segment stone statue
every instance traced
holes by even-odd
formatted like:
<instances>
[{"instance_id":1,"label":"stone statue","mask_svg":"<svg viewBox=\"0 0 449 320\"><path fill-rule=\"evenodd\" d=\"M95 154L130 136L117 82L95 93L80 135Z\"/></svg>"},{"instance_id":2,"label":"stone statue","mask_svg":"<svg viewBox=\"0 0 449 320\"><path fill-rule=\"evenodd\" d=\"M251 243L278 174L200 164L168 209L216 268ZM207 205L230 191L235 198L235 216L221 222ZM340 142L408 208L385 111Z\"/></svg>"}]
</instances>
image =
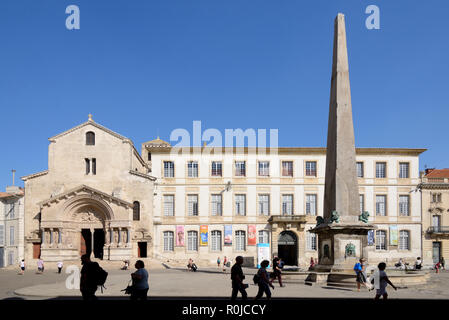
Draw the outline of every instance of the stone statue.
<instances>
[{"instance_id":1,"label":"stone statue","mask_svg":"<svg viewBox=\"0 0 449 320\"><path fill-rule=\"evenodd\" d=\"M359 221L361 221L365 223L368 223L369 212L368 211L364 211L363 213L359 215Z\"/></svg>"},{"instance_id":2,"label":"stone statue","mask_svg":"<svg viewBox=\"0 0 449 320\"><path fill-rule=\"evenodd\" d=\"M350 243L346 245L345 249L345 253L347 257L354 257L355 255L355 245L351 243Z\"/></svg>"},{"instance_id":3,"label":"stone statue","mask_svg":"<svg viewBox=\"0 0 449 320\"><path fill-rule=\"evenodd\" d=\"M329 224L333 223L334 222L339 223L339 217L340 217L337 211L335 210L333 210L331 216L329 220Z\"/></svg>"},{"instance_id":4,"label":"stone statue","mask_svg":"<svg viewBox=\"0 0 449 320\"><path fill-rule=\"evenodd\" d=\"M323 248L323 258L330 258L329 249L329 245L327 244L325 244Z\"/></svg>"},{"instance_id":5,"label":"stone statue","mask_svg":"<svg viewBox=\"0 0 449 320\"><path fill-rule=\"evenodd\" d=\"M114 230L113 232L114 236L114 243L117 244L119 239L119 237L118 230Z\"/></svg>"},{"instance_id":6,"label":"stone statue","mask_svg":"<svg viewBox=\"0 0 449 320\"><path fill-rule=\"evenodd\" d=\"M317 216L316 219L316 226L318 226L324 223L324 218L320 216Z\"/></svg>"}]
</instances>

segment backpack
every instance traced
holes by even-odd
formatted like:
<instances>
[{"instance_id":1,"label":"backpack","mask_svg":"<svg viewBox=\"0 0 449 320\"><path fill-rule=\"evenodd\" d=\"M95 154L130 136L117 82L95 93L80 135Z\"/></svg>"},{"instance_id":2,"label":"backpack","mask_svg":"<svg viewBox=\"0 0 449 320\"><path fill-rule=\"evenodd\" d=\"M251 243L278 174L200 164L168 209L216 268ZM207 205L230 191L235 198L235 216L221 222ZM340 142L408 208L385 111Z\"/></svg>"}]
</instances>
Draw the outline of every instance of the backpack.
<instances>
[{"instance_id":1,"label":"backpack","mask_svg":"<svg viewBox=\"0 0 449 320\"><path fill-rule=\"evenodd\" d=\"M253 278L253 280L254 284L258 284L259 283L261 279L260 280L260 275L257 273L256 273Z\"/></svg>"},{"instance_id":2,"label":"backpack","mask_svg":"<svg viewBox=\"0 0 449 320\"><path fill-rule=\"evenodd\" d=\"M96 272L95 281L97 285L101 287L101 292L103 292L103 288L107 289L106 288L104 285L106 281L108 274L108 272L107 272L99 266Z\"/></svg>"}]
</instances>

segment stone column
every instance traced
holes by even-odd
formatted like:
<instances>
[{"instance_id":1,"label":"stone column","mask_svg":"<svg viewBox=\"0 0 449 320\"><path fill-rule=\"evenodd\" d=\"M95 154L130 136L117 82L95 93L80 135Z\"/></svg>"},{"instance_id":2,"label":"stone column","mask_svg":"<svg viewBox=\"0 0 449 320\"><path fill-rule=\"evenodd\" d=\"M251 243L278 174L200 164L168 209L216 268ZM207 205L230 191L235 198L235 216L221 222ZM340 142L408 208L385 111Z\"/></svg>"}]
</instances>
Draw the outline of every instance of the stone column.
<instances>
[{"instance_id":1,"label":"stone column","mask_svg":"<svg viewBox=\"0 0 449 320\"><path fill-rule=\"evenodd\" d=\"M92 228L90 228L91 234L91 254L95 253L94 252L94 229Z\"/></svg>"},{"instance_id":2,"label":"stone column","mask_svg":"<svg viewBox=\"0 0 449 320\"><path fill-rule=\"evenodd\" d=\"M105 243L108 247L110 244L110 233L109 229L105 229Z\"/></svg>"},{"instance_id":3,"label":"stone column","mask_svg":"<svg viewBox=\"0 0 449 320\"><path fill-rule=\"evenodd\" d=\"M120 226L118 229L118 244L121 244L122 240L122 236L121 232L122 228Z\"/></svg>"}]
</instances>

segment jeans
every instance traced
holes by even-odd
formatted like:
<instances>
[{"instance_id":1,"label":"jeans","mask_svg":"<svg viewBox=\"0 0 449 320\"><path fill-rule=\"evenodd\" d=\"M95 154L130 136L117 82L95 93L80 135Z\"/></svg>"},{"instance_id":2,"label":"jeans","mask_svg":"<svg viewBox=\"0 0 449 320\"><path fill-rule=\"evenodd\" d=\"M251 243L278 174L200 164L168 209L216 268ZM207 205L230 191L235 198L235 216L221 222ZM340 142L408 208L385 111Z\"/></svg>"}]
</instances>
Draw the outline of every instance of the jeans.
<instances>
[{"instance_id":1,"label":"jeans","mask_svg":"<svg viewBox=\"0 0 449 320\"><path fill-rule=\"evenodd\" d=\"M271 292L268 284L264 282L261 281L258 286L259 286L259 289L257 294L255 298L256 300L262 298L264 291L268 300L269 299L271 298Z\"/></svg>"}]
</instances>

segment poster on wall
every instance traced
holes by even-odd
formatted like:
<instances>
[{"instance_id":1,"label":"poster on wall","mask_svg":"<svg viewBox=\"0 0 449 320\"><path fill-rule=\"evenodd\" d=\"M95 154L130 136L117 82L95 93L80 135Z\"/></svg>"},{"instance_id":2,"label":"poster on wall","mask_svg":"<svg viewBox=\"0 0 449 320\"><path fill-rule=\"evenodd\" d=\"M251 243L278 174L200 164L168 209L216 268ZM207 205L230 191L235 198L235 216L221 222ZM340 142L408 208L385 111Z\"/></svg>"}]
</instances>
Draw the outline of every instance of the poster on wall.
<instances>
[{"instance_id":1,"label":"poster on wall","mask_svg":"<svg viewBox=\"0 0 449 320\"><path fill-rule=\"evenodd\" d=\"M375 245L374 244L374 230L369 230L367 236L367 241L369 246Z\"/></svg>"},{"instance_id":2,"label":"poster on wall","mask_svg":"<svg viewBox=\"0 0 449 320\"><path fill-rule=\"evenodd\" d=\"M225 225L224 230L224 245L227 246L232 246L232 225Z\"/></svg>"},{"instance_id":3,"label":"poster on wall","mask_svg":"<svg viewBox=\"0 0 449 320\"><path fill-rule=\"evenodd\" d=\"M389 229L390 231L390 245L397 246L398 244L398 226L396 225L390 225Z\"/></svg>"},{"instance_id":4,"label":"poster on wall","mask_svg":"<svg viewBox=\"0 0 449 320\"><path fill-rule=\"evenodd\" d=\"M208 226L206 225L201 225L200 228L200 246L207 246L208 244Z\"/></svg>"},{"instance_id":5,"label":"poster on wall","mask_svg":"<svg viewBox=\"0 0 449 320\"><path fill-rule=\"evenodd\" d=\"M176 226L176 246L184 246L184 226Z\"/></svg>"},{"instance_id":6,"label":"poster on wall","mask_svg":"<svg viewBox=\"0 0 449 320\"><path fill-rule=\"evenodd\" d=\"M256 225L248 225L248 245L256 245Z\"/></svg>"},{"instance_id":7,"label":"poster on wall","mask_svg":"<svg viewBox=\"0 0 449 320\"><path fill-rule=\"evenodd\" d=\"M260 268L260 265L263 260L267 260L270 261L270 247L268 243L261 243L257 244L257 268Z\"/></svg>"}]
</instances>

